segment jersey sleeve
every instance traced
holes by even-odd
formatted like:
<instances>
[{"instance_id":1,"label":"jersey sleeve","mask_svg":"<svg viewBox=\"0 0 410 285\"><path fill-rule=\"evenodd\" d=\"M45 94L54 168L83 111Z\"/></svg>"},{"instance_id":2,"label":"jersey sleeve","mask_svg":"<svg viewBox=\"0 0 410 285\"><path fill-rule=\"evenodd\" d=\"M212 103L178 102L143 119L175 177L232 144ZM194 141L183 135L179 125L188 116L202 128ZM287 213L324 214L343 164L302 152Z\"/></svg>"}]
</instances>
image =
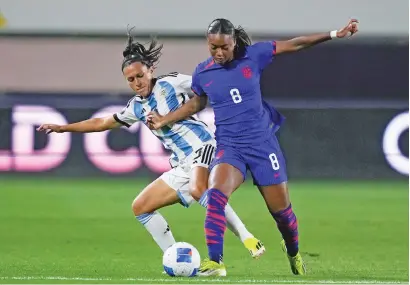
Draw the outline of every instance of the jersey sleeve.
<instances>
[{"instance_id":1,"label":"jersey sleeve","mask_svg":"<svg viewBox=\"0 0 410 285\"><path fill-rule=\"evenodd\" d=\"M129 127L136 122L140 120L135 116L134 109L135 102L134 99L131 99L127 104L127 106L123 108L120 112L115 113L113 116L116 121L121 124L127 127Z\"/></svg>"},{"instance_id":2,"label":"jersey sleeve","mask_svg":"<svg viewBox=\"0 0 410 285\"><path fill-rule=\"evenodd\" d=\"M196 68L192 76L192 83L191 88L194 93L199 96L201 96L206 95L200 84L198 70L198 68Z\"/></svg>"},{"instance_id":3,"label":"jersey sleeve","mask_svg":"<svg viewBox=\"0 0 410 285\"><path fill-rule=\"evenodd\" d=\"M262 70L268 65L272 62L273 59L276 54L276 42L274 41L268 41L264 42L259 42L253 45L252 46L252 55L257 62L260 69Z\"/></svg>"},{"instance_id":4,"label":"jersey sleeve","mask_svg":"<svg viewBox=\"0 0 410 285\"><path fill-rule=\"evenodd\" d=\"M192 89L192 76L183 74L178 74L179 84L182 89L183 91L184 89L184 93L187 93L189 97L192 97L194 95L194 91Z\"/></svg>"}]
</instances>

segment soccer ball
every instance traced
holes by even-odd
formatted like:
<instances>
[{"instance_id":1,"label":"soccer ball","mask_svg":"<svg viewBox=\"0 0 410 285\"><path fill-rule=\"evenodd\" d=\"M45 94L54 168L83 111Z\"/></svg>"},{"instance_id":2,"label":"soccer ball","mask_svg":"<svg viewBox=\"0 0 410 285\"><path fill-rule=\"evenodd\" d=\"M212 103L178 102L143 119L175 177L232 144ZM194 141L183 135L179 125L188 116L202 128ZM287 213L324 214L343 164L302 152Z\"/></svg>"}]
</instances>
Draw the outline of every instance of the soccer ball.
<instances>
[{"instance_id":1,"label":"soccer ball","mask_svg":"<svg viewBox=\"0 0 410 285\"><path fill-rule=\"evenodd\" d=\"M188 243L184 242L177 242L165 251L163 257L163 266L166 273L170 276L176 276L191 277L196 276L200 265L200 255L197 249L192 245Z\"/></svg>"}]
</instances>

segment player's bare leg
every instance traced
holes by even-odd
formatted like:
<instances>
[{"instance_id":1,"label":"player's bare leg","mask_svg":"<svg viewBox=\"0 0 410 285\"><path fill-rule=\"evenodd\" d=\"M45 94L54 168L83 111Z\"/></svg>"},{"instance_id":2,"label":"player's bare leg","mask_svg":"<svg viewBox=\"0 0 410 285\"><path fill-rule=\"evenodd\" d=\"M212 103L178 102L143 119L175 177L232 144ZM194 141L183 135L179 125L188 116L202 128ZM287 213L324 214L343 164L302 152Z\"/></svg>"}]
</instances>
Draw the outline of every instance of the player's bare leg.
<instances>
[{"instance_id":1,"label":"player's bare leg","mask_svg":"<svg viewBox=\"0 0 410 285\"><path fill-rule=\"evenodd\" d=\"M208 188L209 171L206 167L196 166L198 167L193 167L190 174L190 193L195 200L199 201L202 196L202 195Z\"/></svg>"},{"instance_id":2,"label":"player's bare leg","mask_svg":"<svg viewBox=\"0 0 410 285\"><path fill-rule=\"evenodd\" d=\"M244 224L230 205L227 203L225 210L225 214L227 223L227 227L241 240L253 258L258 258L265 252L265 248L262 243L249 232ZM201 166L197 166L192 169L191 172L190 184L191 194L194 198L202 206L206 208L208 204L207 194L203 195L206 192L208 183L209 173L208 169Z\"/></svg>"},{"instance_id":3,"label":"player's bare leg","mask_svg":"<svg viewBox=\"0 0 410 285\"><path fill-rule=\"evenodd\" d=\"M135 199L132 204L132 209L136 217L145 227L149 231L153 238L163 252L170 246L174 244L175 240L169 227L168 224L164 218L157 210L163 207L177 203L180 201L176 191L163 181L162 179L158 178L146 187Z\"/></svg>"},{"instance_id":4,"label":"player's bare leg","mask_svg":"<svg viewBox=\"0 0 410 285\"><path fill-rule=\"evenodd\" d=\"M283 238L282 247L286 253L289 260L292 272L296 275L304 275L306 272L305 265L299 252L298 237L298 226L296 217L292 209L290 201L288 188L286 181L280 184L267 186L258 186L260 191L271 214L275 220L278 228L281 233Z\"/></svg>"},{"instance_id":5,"label":"player's bare leg","mask_svg":"<svg viewBox=\"0 0 410 285\"><path fill-rule=\"evenodd\" d=\"M242 174L238 169L227 163L222 163L217 165L212 169L209 180L209 190L207 191L208 201L208 205L206 213L205 228L206 241L208 248L209 259L202 262L199 272L199 275L204 276L226 276L226 270L225 266L222 262L223 254L224 235L226 228L226 224L225 207L231 194L242 184L244 178Z\"/></svg>"}]
</instances>

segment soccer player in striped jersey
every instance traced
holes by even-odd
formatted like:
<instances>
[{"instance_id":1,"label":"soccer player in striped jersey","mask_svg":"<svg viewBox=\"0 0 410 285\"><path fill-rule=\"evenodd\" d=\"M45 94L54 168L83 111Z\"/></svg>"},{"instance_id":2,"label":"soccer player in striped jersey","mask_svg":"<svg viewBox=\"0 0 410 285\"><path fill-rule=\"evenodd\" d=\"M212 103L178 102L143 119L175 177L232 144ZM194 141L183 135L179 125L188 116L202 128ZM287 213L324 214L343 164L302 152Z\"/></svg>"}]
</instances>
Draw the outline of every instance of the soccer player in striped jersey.
<instances>
[{"instance_id":1,"label":"soccer player in striped jersey","mask_svg":"<svg viewBox=\"0 0 410 285\"><path fill-rule=\"evenodd\" d=\"M240 27L236 28L228 19L216 19L208 26L207 41L211 57L199 64L193 74L192 86L195 96L186 104L177 110L162 117L154 112L149 115L149 126L154 129L192 115L204 108L209 98L215 114L216 135L217 147L215 159L212 163L209 184L210 189L203 194L207 196L209 205L205 221L205 233L209 258L201 264L200 274L206 276L226 276L226 269L223 263L223 253L224 233L226 228L224 208L230 196L244 181L248 169L251 173L255 184L258 188L283 238L281 245L287 257L293 274L302 275L306 274L305 266L299 250L297 220L291 205L287 183L287 176L285 159L274 131L282 124L284 118L272 107L263 100L261 92L260 79L262 72L273 60L279 54L293 52L336 38L344 38L358 32L357 20L353 19L342 29L324 33L294 38L289 40L260 42L252 44L248 34Z\"/></svg>"},{"instance_id":2,"label":"soccer player in striped jersey","mask_svg":"<svg viewBox=\"0 0 410 285\"><path fill-rule=\"evenodd\" d=\"M188 207L196 200L203 206L207 208L207 199L200 199L203 193L208 187L208 168L213 158L216 145L213 132L202 122L193 116L165 126L152 132L172 154L170 160L171 170L164 173L139 193L131 205L136 219L144 225L160 248L164 251L176 242L165 218L157 210L163 207L178 203ZM128 127L137 122L147 124L146 115L152 111L156 111L164 115L179 108L193 96L191 89L192 77L177 73L172 73L154 78L154 68L160 57L162 45L157 45L156 41L152 40L148 48L137 42L129 35L127 46L123 53L122 72L130 87L136 94L128 103L124 109L106 118L95 118L62 126L50 124L45 124L39 127L37 131L54 132L92 132L103 131L122 126ZM225 211L228 225L234 234L240 238L252 257L256 258L263 254L265 250L263 244L250 233L231 207L227 204Z\"/></svg>"}]
</instances>

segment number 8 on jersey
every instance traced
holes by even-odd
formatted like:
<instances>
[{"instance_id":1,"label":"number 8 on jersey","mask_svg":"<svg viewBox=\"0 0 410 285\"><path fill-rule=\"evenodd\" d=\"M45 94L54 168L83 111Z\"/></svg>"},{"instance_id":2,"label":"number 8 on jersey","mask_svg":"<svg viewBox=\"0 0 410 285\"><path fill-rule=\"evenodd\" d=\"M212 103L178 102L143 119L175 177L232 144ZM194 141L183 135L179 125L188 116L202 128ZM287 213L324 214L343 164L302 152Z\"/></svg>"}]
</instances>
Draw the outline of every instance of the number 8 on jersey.
<instances>
[{"instance_id":1,"label":"number 8 on jersey","mask_svg":"<svg viewBox=\"0 0 410 285\"><path fill-rule=\"evenodd\" d=\"M237 104L242 102L242 98L240 94L238 89L236 88L234 88L230 90L230 94L233 100L233 102Z\"/></svg>"}]
</instances>

